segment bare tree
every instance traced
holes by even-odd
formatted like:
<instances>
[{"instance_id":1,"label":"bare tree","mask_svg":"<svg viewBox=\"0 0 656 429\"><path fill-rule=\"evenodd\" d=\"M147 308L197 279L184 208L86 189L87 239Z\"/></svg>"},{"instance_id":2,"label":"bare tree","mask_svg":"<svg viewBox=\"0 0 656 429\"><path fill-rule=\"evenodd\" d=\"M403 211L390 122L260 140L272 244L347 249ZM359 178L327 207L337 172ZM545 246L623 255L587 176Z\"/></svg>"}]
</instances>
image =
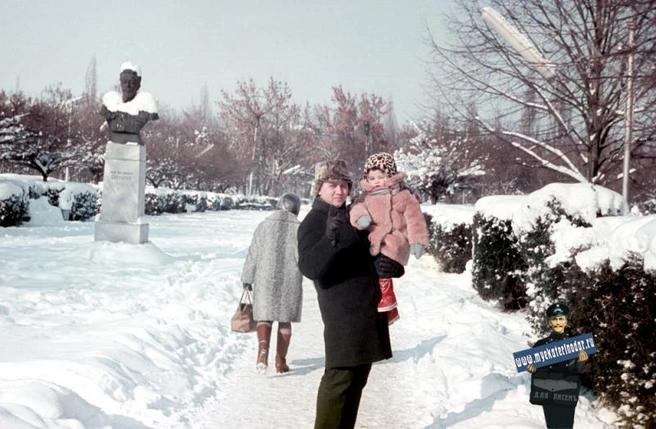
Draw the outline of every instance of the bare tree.
<instances>
[{"instance_id":1,"label":"bare tree","mask_svg":"<svg viewBox=\"0 0 656 429\"><path fill-rule=\"evenodd\" d=\"M68 166L73 165L78 154L69 137L71 132L70 121L70 115L67 104L72 98L70 90L64 89L59 83L48 87L43 92L43 96L40 100L26 99L19 94L15 94L9 98L9 102L6 108L7 112L14 112L21 116L21 124L27 132L26 137L12 142L3 147L3 159L17 165L36 170L40 173L44 181L54 172Z\"/></svg>"},{"instance_id":2,"label":"bare tree","mask_svg":"<svg viewBox=\"0 0 656 429\"><path fill-rule=\"evenodd\" d=\"M222 120L222 125L230 139L230 148L242 164L249 166L248 189L259 194L281 193L286 174L290 168L299 163L302 156L313 147L307 143L308 128L300 107L292 102L291 90L288 84L270 78L265 88L258 87L253 80L246 82L238 82L237 90L233 95L222 91L222 99L218 102L219 116Z\"/></svg>"},{"instance_id":3,"label":"bare tree","mask_svg":"<svg viewBox=\"0 0 656 429\"><path fill-rule=\"evenodd\" d=\"M502 38L488 27L481 18L482 4L477 0L457 0L457 10L450 19L449 29L456 41L450 46L441 45L429 34L428 40L433 49L434 65L435 102L446 103L462 119L471 118L471 105L477 109L475 118L483 129L521 150L533 160L529 165L549 168L572 180L595 182L609 186L617 184L621 168L626 100L626 67L629 54L634 58L636 72L632 78L635 103L635 125L631 156L641 159L654 156L655 71L653 62L656 40L653 36L656 24L656 11L653 0L623 1L565 0L493 0L486 3L513 25L542 53L555 73L555 77L547 79ZM630 25L635 29L635 44L629 44ZM641 168L640 161L634 167Z\"/></svg>"},{"instance_id":4,"label":"bare tree","mask_svg":"<svg viewBox=\"0 0 656 429\"><path fill-rule=\"evenodd\" d=\"M328 137L324 146L329 158L341 158L347 161L353 177L360 177L362 173L361 169L367 157L375 152L392 150L396 147L390 140L388 133L390 129L385 126L389 116L393 114L393 108L390 102L375 94L363 93L359 95L345 91L341 85L333 87L332 106L320 106L315 109L314 116L315 126L319 133Z\"/></svg>"}]
</instances>

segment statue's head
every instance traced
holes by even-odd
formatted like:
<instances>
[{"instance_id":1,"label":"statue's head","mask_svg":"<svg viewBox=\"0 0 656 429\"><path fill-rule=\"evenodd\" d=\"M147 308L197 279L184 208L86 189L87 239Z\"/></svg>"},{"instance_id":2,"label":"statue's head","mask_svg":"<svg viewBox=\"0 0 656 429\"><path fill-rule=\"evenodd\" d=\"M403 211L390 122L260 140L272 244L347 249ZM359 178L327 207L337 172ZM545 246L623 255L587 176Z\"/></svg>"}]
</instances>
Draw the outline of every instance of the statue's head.
<instances>
[{"instance_id":1,"label":"statue's head","mask_svg":"<svg viewBox=\"0 0 656 429\"><path fill-rule=\"evenodd\" d=\"M138 66L133 64L130 62L124 62L121 67L120 78L120 83L123 97L123 102L128 102L134 99L140 87L141 81L140 71Z\"/></svg>"}]
</instances>

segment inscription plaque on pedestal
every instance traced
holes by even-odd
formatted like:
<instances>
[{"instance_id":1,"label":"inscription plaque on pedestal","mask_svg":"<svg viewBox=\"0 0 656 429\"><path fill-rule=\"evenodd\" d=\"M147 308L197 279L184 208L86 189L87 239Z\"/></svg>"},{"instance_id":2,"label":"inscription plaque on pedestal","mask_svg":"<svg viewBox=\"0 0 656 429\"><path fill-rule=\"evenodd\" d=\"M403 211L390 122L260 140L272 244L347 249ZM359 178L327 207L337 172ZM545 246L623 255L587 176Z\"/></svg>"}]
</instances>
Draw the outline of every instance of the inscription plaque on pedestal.
<instances>
[{"instance_id":1,"label":"inscription plaque on pedestal","mask_svg":"<svg viewBox=\"0 0 656 429\"><path fill-rule=\"evenodd\" d=\"M146 150L145 146L130 143L126 144L120 144L108 142L106 148L104 178L100 219L96 222L95 235L95 241L124 242L134 244L141 244L148 241L148 223L141 223L145 205L145 190Z\"/></svg>"}]
</instances>

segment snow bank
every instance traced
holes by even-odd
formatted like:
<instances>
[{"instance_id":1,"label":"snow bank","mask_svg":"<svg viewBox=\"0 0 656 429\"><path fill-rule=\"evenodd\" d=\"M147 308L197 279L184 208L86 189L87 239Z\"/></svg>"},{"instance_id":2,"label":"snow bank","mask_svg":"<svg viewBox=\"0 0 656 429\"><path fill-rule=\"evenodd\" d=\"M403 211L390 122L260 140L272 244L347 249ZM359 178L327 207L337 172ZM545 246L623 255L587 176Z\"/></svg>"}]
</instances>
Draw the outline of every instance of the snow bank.
<instances>
[{"instance_id":1,"label":"snow bank","mask_svg":"<svg viewBox=\"0 0 656 429\"><path fill-rule=\"evenodd\" d=\"M525 211L527 207L527 197L523 195L497 195L493 196L487 196L480 199L474 204L475 211L483 213L485 215L505 220L513 219L517 213Z\"/></svg>"},{"instance_id":2,"label":"snow bank","mask_svg":"<svg viewBox=\"0 0 656 429\"><path fill-rule=\"evenodd\" d=\"M473 205L441 204L421 204L421 211L432 216L432 221L439 224L448 229L450 227L460 224L472 224L472 219L476 211Z\"/></svg>"},{"instance_id":3,"label":"snow bank","mask_svg":"<svg viewBox=\"0 0 656 429\"><path fill-rule=\"evenodd\" d=\"M612 268L619 268L631 253L640 255L644 260L644 271L656 271L656 215L649 216L624 216L612 218L597 218L593 223L594 238L589 241L590 248L578 254L576 258L577 264L583 268L589 269L607 260L611 263Z\"/></svg>"},{"instance_id":4,"label":"snow bank","mask_svg":"<svg viewBox=\"0 0 656 429\"><path fill-rule=\"evenodd\" d=\"M48 182L43 182L41 176L32 176L13 174L0 174L0 199L5 199L12 195L21 195L21 192L16 192L16 187L23 191L24 194L29 194L29 190L31 189L36 193L40 195L44 193L45 189L43 184ZM10 188L12 193L13 194L8 194Z\"/></svg>"},{"instance_id":5,"label":"snow bank","mask_svg":"<svg viewBox=\"0 0 656 429\"><path fill-rule=\"evenodd\" d=\"M591 224L591 228L576 227L564 218L553 226L552 237L555 247L555 253L547 260L552 266L569 258L576 253L577 264L582 268L588 270L608 260L614 268L619 268L632 252L644 257L644 270L656 270L656 216L629 216L629 206L620 194L600 186L581 183L571 184L553 183L526 196L492 196L481 198L475 205L475 210L489 216L512 221L514 231L519 234L532 228L536 218L549 214L547 203L555 199L568 214L579 217Z\"/></svg>"},{"instance_id":6,"label":"snow bank","mask_svg":"<svg viewBox=\"0 0 656 429\"><path fill-rule=\"evenodd\" d=\"M139 245L135 245L123 243L95 242L90 247L88 253L89 260L99 264L125 266L145 265L154 266L170 264L175 261L175 258L165 253L150 241Z\"/></svg>"},{"instance_id":7,"label":"snow bank","mask_svg":"<svg viewBox=\"0 0 656 429\"><path fill-rule=\"evenodd\" d=\"M8 404L0 408L0 428L31 429L45 427L52 429L109 428L109 423L98 407L91 405L74 392L70 390L49 382L36 380L29 381L0 381L0 403Z\"/></svg>"},{"instance_id":8,"label":"snow bank","mask_svg":"<svg viewBox=\"0 0 656 429\"><path fill-rule=\"evenodd\" d=\"M23 191L22 187L10 181L0 181L0 200L6 200L10 198L14 195L19 196L23 195Z\"/></svg>"},{"instance_id":9,"label":"snow bank","mask_svg":"<svg viewBox=\"0 0 656 429\"><path fill-rule=\"evenodd\" d=\"M528 208L536 218L548 211L547 203L553 199L559 202L564 210L570 215L579 216L590 223L599 216L617 216L626 214L629 210L628 205L621 195L604 187L583 183L568 184L558 183L552 183L528 195L527 202Z\"/></svg>"},{"instance_id":10,"label":"snow bank","mask_svg":"<svg viewBox=\"0 0 656 429\"><path fill-rule=\"evenodd\" d=\"M84 183L70 182L66 182L65 187L61 192L59 196L59 208L63 210L71 210L71 206L75 198L75 194L91 193L89 194L95 195L97 191L96 190L97 188L89 184Z\"/></svg>"},{"instance_id":11,"label":"snow bank","mask_svg":"<svg viewBox=\"0 0 656 429\"><path fill-rule=\"evenodd\" d=\"M512 220L514 229L520 231L531 229L536 218L549 212L548 202L555 199L568 214L575 216L579 216L590 223L599 216L616 216L628 213L628 205L621 195L611 190L596 185L580 183L570 184L552 183L526 196L491 196L482 198L475 203L475 210L486 215L505 220Z\"/></svg>"},{"instance_id":12,"label":"snow bank","mask_svg":"<svg viewBox=\"0 0 656 429\"><path fill-rule=\"evenodd\" d=\"M28 211L30 219L29 221L25 223L25 226L38 226L55 225L64 223L65 221L62 215L62 210L51 205L46 197L39 197L41 198L29 200L29 207Z\"/></svg>"}]
</instances>

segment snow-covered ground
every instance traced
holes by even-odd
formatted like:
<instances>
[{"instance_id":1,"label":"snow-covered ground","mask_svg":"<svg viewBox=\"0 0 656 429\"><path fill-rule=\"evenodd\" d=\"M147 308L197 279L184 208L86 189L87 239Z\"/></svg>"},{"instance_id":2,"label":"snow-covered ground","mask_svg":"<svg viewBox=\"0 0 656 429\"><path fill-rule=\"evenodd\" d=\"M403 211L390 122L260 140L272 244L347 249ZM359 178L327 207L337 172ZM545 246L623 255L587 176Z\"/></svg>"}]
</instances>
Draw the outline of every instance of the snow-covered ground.
<instances>
[{"instance_id":1,"label":"snow-covered ground","mask_svg":"<svg viewBox=\"0 0 656 429\"><path fill-rule=\"evenodd\" d=\"M34 204L31 223L21 227L0 229L0 429L161 428L307 428L313 425L316 390L324 367L322 329L314 288L307 279L302 322L294 325L289 358L291 373L259 375L255 370L256 340L254 334L234 334L229 331L229 321L241 292L240 273L253 230L268 212L226 211L150 217L150 243L139 246L93 242L93 222L64 222L45 205ZM516 372L511 353L526 348L533 340L522 314L505 314L480 299L471 287L469 275L440 274L429 256L409 263L406 275L396 283L401 320L391 327L394 358L375 365L364 393L357 428L544 428L542 409L528 403L528 374ZM582 396L576 411L577 428L613 428L614 414L596 404L588 394Z\"/></svg>"}]
</instances>

